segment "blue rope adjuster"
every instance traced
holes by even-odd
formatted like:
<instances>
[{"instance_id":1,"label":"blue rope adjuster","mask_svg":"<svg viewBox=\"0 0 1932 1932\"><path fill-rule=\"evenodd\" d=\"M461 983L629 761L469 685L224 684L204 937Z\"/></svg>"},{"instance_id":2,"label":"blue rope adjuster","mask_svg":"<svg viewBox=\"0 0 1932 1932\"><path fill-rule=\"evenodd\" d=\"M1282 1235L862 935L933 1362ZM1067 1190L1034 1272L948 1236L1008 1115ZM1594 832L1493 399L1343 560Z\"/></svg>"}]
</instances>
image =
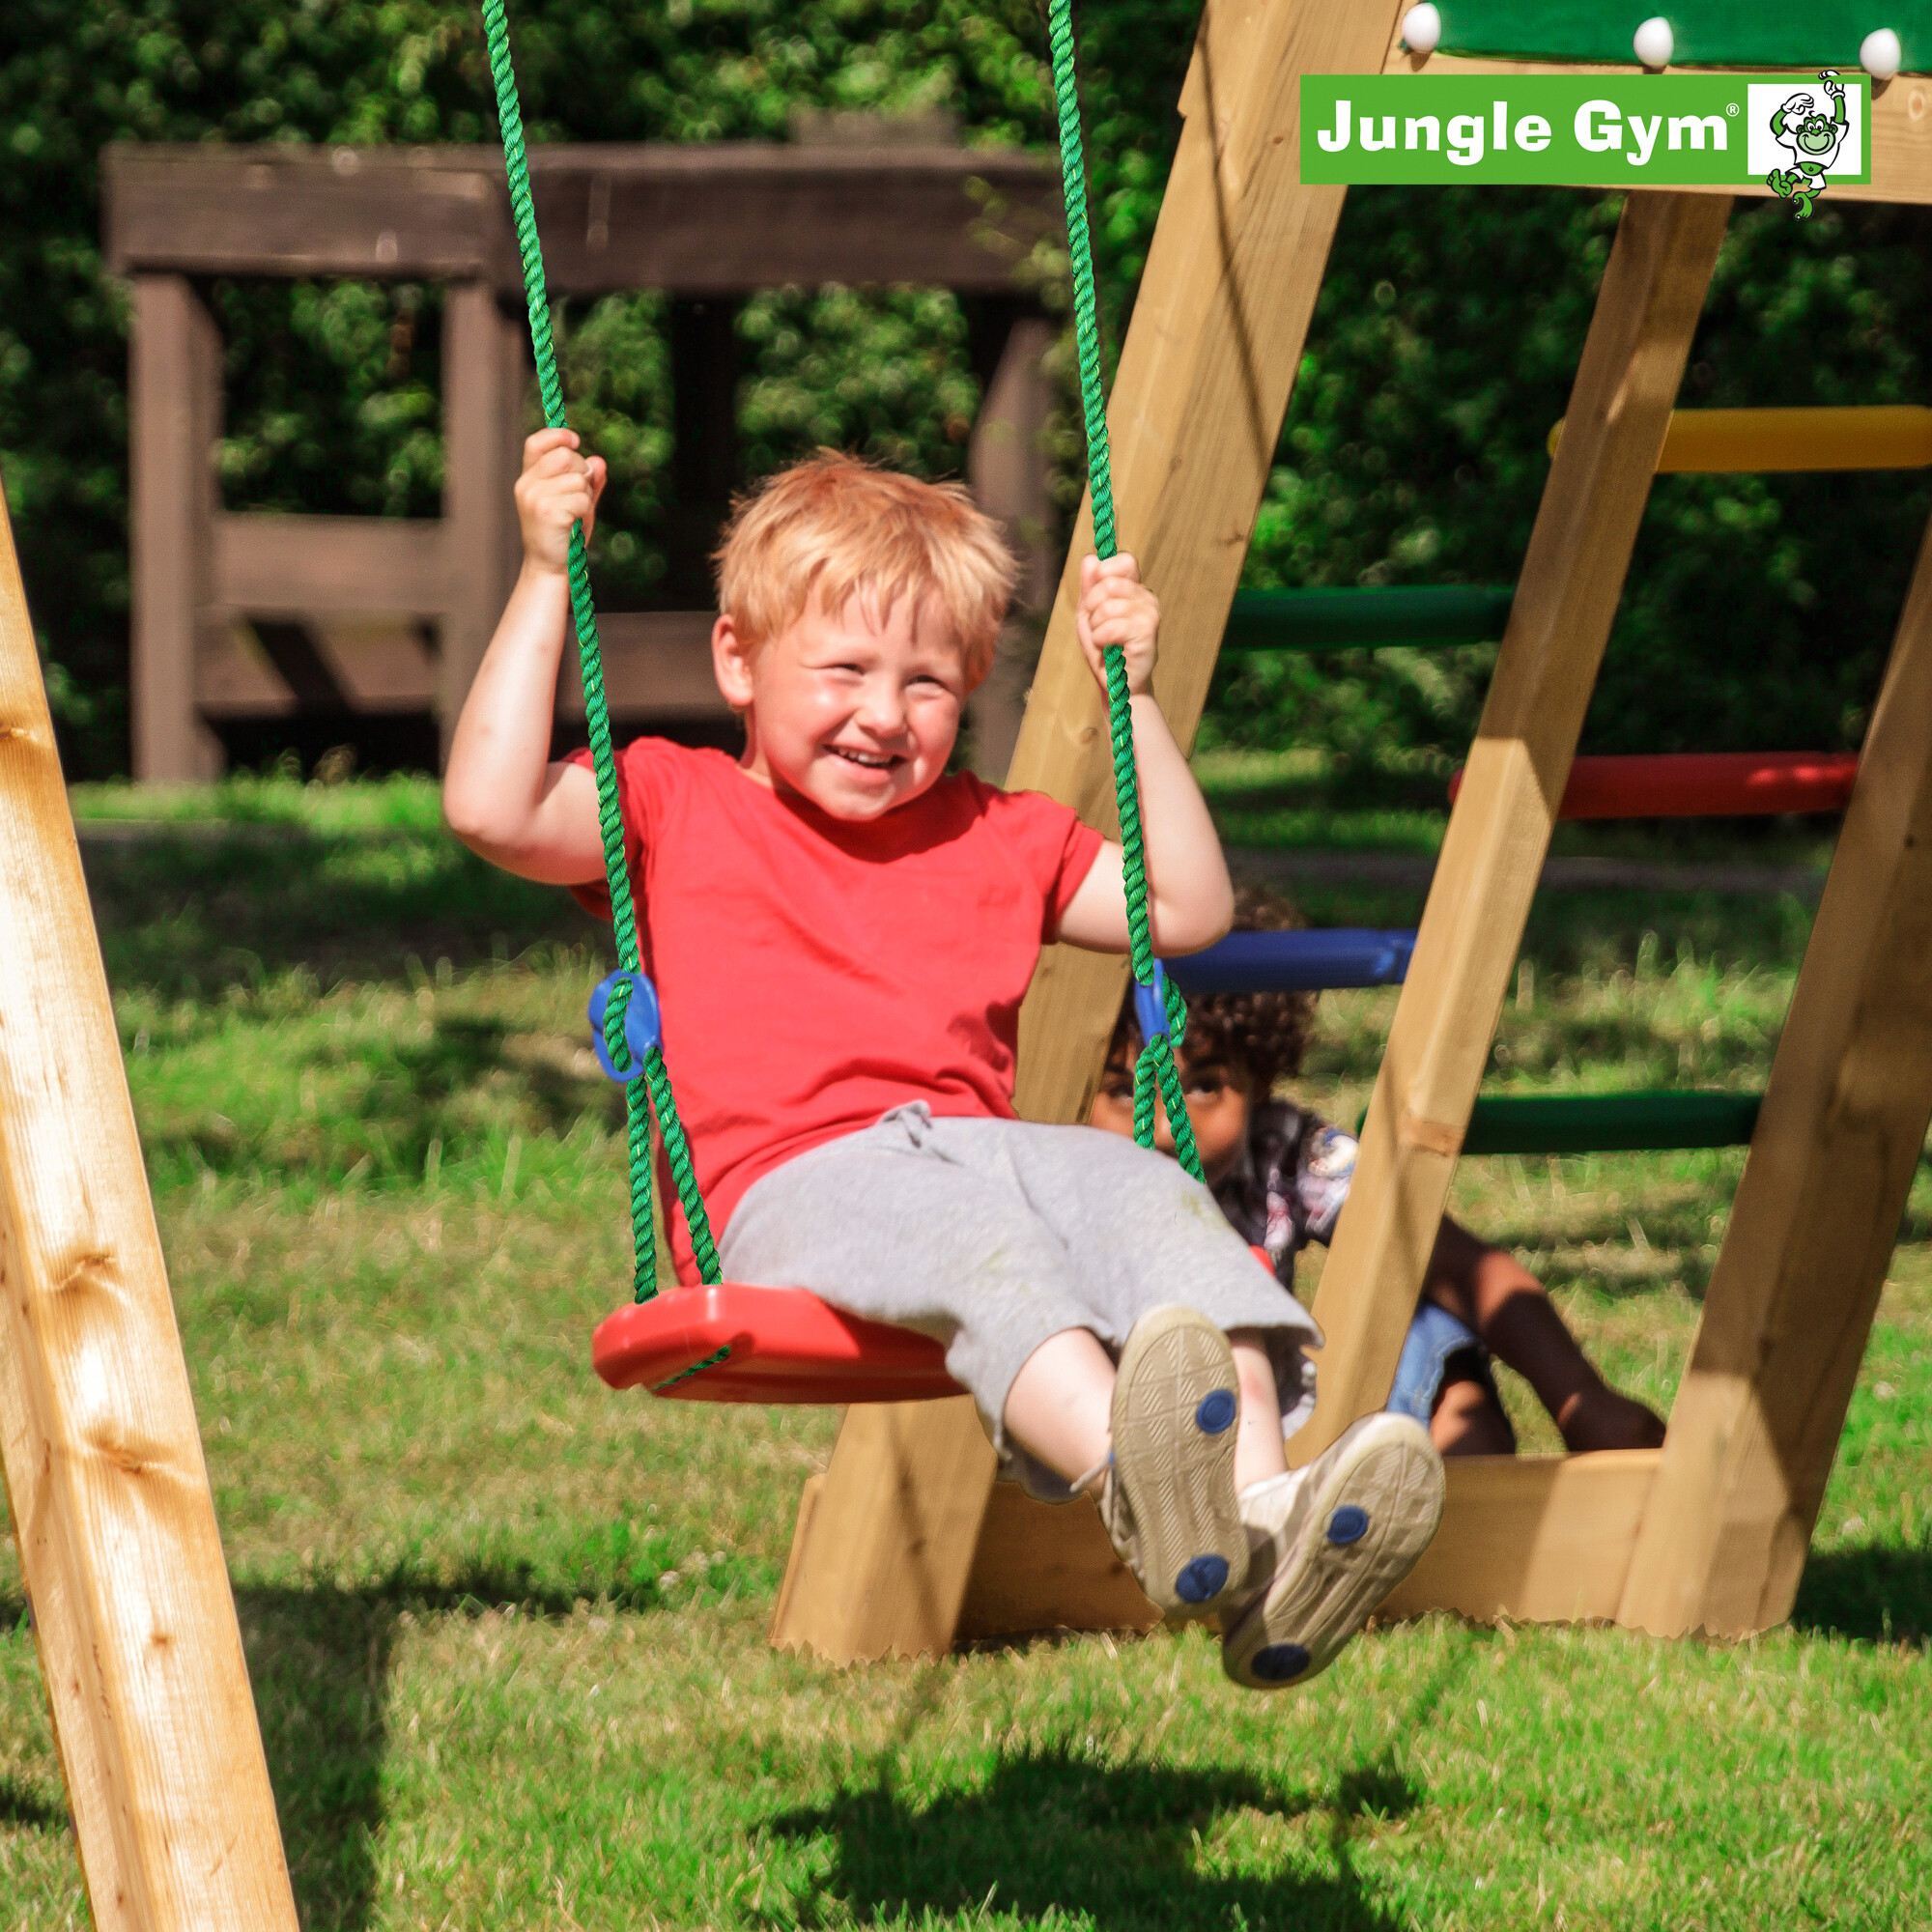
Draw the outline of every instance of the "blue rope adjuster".
<instances>
[{"instance_id":1,"label":"blue rope adjuster","mask_svg":"<svg viewBox=\"0 0 1932 1932\"><path fill-rule=\"evenodd\" d=\"M600 981L591 994L588 1009L595 1052L606 1076L620 1084L630 1084L643 1071L646 1054L661 1043L661 1012L653 982L642 972L618 970ZM605 1020L611 995L620 982L630 987L630 998L623 1016L623 1034L630 1060L629 1068L620 1070L611 1057L605 1032Z\"/></svg>"},{"instance_id":2,"label":"blue rope adjuster","mask_svg":"<svg viewBox=\"0 0 1932 1932\"><path fill-rule=\"evenodd\" d=\"M1135 980L1134 997L1137 1023L1144 1044L1168 1036L1170 1031L1166 1001L1167 978L1162 962L1155 960L1151 984Z\"/></svg>"}]
</instances>

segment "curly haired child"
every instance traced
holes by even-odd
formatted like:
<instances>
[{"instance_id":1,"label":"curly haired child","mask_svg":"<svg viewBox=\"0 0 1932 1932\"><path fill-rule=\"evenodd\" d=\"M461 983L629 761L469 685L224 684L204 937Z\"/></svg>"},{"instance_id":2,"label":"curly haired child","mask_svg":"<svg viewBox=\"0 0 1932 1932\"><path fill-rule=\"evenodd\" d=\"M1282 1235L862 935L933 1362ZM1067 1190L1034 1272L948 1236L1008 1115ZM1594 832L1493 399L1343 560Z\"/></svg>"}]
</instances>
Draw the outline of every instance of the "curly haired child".
<instances>
[{"instance_id":1,"label":"curly haired child","mask_svg":"<svg viewBox=\"0 0 1932 1932\"><path fill-rule=\"evenodd\" d=\"M1490 1366L1493 1355L1527 1378L1572 1451L1659 1446L1664 1426L1651 1410L1606 1386L1575 1341L1542 1285L1507 1253L1444 1217L1399 1364L1388 1406L1427 1426L1441 1454L1512 1454L1517 1444ZM1328 1241L1347 1199L1358 1151L1354 1138L1274 1090L1299 1071L1312 1025L1313 996L1303 992L1199 997L1190 1003L1185 1038L1179 1050L1190 1120L1208 1184L1231 1224L1251 1243L1265 1250L1283 1286L1292 1288L1296 1255L1309 1240ZM1130 1004L1120 1020L1091 1122L1117 1133L1132 1134L1132 1065L1139 1048ZM1245 891L1236 901L1236 923L1250 930L1279 930L1294 923L1275 900ZM1157 1145L1171 1151L1172 1140L1164 1115L1157 1125Z\"/></svg>"},{"instance_id":2,"label":"curly haired child","mask_svg":"<svg viewBox=\"0 0 1932 1932\"><path fill-rule=\"evenodd\" d=\"M1265 1690L1305 1682L1324 1667L1428 1544L1440 1515L1441 1464L1426 1432L1407 1417L1369 1417L1305 1471L1285 1471L1283 1418L1302 1402L1313 1325L1178 1164L1092 1128L1020 1122L1011 1104L1019 1007L1044 943L1128 950L1122 852L1054 800L946 774L965 697L986 673L1013 579L1010 557L967 495L824 452L774 478L736 509L720 554L713 671L747 733L740 757L641 738L621 752L618 787L644 959L661 994L664 1043L731 1278L806 1289L858 1314L921 1329L945 1344L949 1370L973 1395L997 1447L1064 1496L1094 1484L1114 1543L1157 1605L1179 1618L1221 1615L1223 1665L1239 1684ZM602 874L596 787L582 759L550 759L551 718L567 617L566 552L572 524L592 519L605 471L568 431L532 437L517 490L526 562L453 734L442 801L450 826L473 850L519 875L585 889ZM1097 681L1107 647L1122 651L1147 834L1151 930L1159 952L1198 950L1227 929L1233 895L1208 810L1151 693L1160 611L1130 556L1082 564L1076 633Z\"/></svg>"}]
</instances>

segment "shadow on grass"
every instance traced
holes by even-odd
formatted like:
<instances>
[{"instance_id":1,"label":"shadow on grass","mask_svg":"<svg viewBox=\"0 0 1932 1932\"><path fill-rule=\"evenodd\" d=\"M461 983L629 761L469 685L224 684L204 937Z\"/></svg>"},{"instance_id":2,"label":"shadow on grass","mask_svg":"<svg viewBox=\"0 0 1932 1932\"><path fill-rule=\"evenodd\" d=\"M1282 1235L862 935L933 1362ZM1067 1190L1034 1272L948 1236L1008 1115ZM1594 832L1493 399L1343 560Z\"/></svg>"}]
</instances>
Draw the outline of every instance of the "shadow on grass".
<instances>
[{"instance_id":1,"label":"shadow on grass","mask_svg":"<svg viewBox=\"0 0 1932 1932\"><path fill-rule=\"evenodd\" d=\"M375 1918L378 1838L384 1817L383 1768L388 1746L387 1711L390 1663L406 1617L508 1609L532 1618L568 1618L586 1594L632 1608L662 1601L653 1585L582 1590L538 1587L521 1566L475 1570L446 1581L427 1581L405 1572L363 1588L240 1586L235 1596L288 1861L303 1932L361 1932ZM0 1820L5 1820L11 1787L0 1780Z\"/></svg>"},{"instance_id":2,"label":"shadow on grass","mask_svg":"<svg viewBox=\"0 0 1932 1932\"><path fill-rule=\"evenodd\" d=\"M1932 1550L1922 1547L1915 1549L1867 1548L1812 1553L1807 1563L1791 1619L1795 1629L1883 1643L1901 1643L1922 1651L1932 1646Z\"/></svg>"},{"instance_id":3,"label":"shadow on grass","mask_svg":"<svg viewBox=\"0 0 1932 1932\"><path fill-rule=\"evenodd\" d=\"M202 996L297 966L313 972L325 985L344 978L403 978L412 955L427 961L445 955L459 968L549 943L595 944L596 925L558 889L535 886L491 867L441 833L403 833L378 839L318 834L297 826L237 829L210 836L159 827L136 838L87 838L84 864L110 980L119 989L145 985L170 997Z\"/></svg>"},{"instance_id":4,"label":"shadow on grass","mask_svg":"<svg viewBox=\"0 0 1932 1932\"><path fill-rule=\"evenodd\" d=\"M1378 1902L1354 1868L1351 1840L1362 1819L1381 1821L1414 1810L1424 1795L1413 1780L1380 1763L1346 1775L1328 1797L1307 1787L1280 1786L1240 1770L1111 1762L1064 1747L1006 1758L980 1789L926 1800L900 1789L893 1769L882 1770L874 1783L824 1806L781 1815L769 1828L780 1837L833 1839L831 1865L801 1903L796 1922L807 1926L923 1922L993 1910L1030 1919L1081 1921L1102 1932L1223 1932L1230 1927L1378 1932L1411 1920ZM1245 1811L1278 1822L1321 1815L1336 1867L1332 1875L1270 1876L1216 1872L1202 1848L1224 1820Z\"/></svg>"},{"instance_id":5,"label":"shadow on grass","mask_svg":"<svg viewBox=\"0 0 1932 1932\"><path fill-rule=\"evenodd\" d=\"M65 1833L71 1830L68 1811L64 1804L45 1800L26 1781L15 1776L0 1776L0 1825L52 1833Z\"/></svg>"}]
</instances>

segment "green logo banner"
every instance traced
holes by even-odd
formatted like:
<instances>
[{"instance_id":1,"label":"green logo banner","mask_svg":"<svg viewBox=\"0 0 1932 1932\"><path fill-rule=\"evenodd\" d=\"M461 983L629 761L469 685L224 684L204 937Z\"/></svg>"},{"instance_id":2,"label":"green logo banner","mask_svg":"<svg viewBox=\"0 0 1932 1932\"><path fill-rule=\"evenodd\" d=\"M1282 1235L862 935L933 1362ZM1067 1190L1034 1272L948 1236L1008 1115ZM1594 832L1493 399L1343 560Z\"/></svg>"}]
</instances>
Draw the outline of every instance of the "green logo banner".
<instances>
[{"instance_id":1,"label":"green logo banner","mask_svg":"<svg viewBox=\"0 0 1932 1932\"><path fill-rule=\"evenodd\" d=\"M1733 185L1763 182L1791 200L1802 216L1833 181L1869 182L1869 79L1828 71L1806 74L1306 75L1300 81L1302 180L1311 184Z\"/></svg>"}]
</instances>

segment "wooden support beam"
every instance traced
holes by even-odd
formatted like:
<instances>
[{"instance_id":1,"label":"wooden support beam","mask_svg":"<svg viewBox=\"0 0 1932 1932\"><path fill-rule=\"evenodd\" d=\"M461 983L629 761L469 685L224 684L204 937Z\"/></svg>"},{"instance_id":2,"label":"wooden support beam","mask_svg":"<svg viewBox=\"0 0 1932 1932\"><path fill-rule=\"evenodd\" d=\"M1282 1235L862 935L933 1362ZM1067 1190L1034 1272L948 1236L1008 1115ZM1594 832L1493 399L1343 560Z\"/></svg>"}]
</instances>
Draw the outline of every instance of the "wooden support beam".
<instances>
[{"instance_id":1,"label":"wooden support beam","mask_svg":"<svg viewBox=\"0 0 1932 1932\"><path fill-rule=\"evenodd\" d=\"M835 1662L945 1653L951 1649L993 1478L995 1456L968 1397L925 1404L856 1404L845 1411L828 1475L802 1518L769 1636L781 1648L807 1648Z\"/></svg>"},{"instance_id":2,"label":"wooden support beam","mask_svg":"<svg viewBox=\"0 0 1932 1932\"><path fill-rule=\"evenodd\" d=\"M599 630L609 705L613 717L629 718L725 720L731 715L715 679L710 640L715 613L703 611L600 612ZM574 642L565 652L559 684L558 716L573 720L584 717L584 702Z\"/></svg>"},{"instance_id":3,"label":"wooden support beam","mask_svg":"<svg viewBox=\"0 0 1932 1932\"><path fill-rule=\"evenodd\" d=\"M95 1924L111 1932L222 1932L236 1927L295 1929L296 1914L140 1148L10 528L0 512L0 1436L10 1510Z\"/></svg>"},{"instance_id":4,"label":"wooden support beam","mask_svg":"<svg viewBox=\"0 0 1932 1932\"><path fill-rule=\"evenodd\" d=\"M1320 1358L1318 1413L1291 1443L1291 1461L1303 1464L1385 1400L1433 1244L1614 612L1671 410L1728 216L1726 200L1646 192L1627 202L1582 355L1567 416L1569 427L1551 468L1475 742L1445 836L1404 990L1364 1125L1360 1159L1314 1308L1327 1341Z\"/></svg>"},{"instance_id":5,"label":"wooden support beam","mask_svg":"<svg viewBox=\"0 0 1932 1932\"><path fill-rule=\"evenodd\" d=\"M1635 1450L1551 1457L1455 1457L1445 1460L1445 1509L1435 1542L1377 1612L1384 1620L1447 1610L1480 1621L1557 1622L1609 1620L1616 1614L1638 1528L1659 1467L1660 1450Z\"/></svg>"},{"instance_id":6,"label":"wooden support beam","mask_svg":"<svg viewBox=\"0 0 1932 1932\"><path fill-rule=\"evenodd\" d=\"M1021 569L1013 603L990 673L969 701L974 769L995 783L1004 781L1018 737L1045 618L1054 593L1058 548L1043 437L1057 399L1043 364L1056 337L1053 326L1039 317L1014 320L985 391L968 447L967 475L979 505L998 520Z\"/></svg>"},{"instance_id":7,"label":"wooden support beam","mask_svg":"<svg viewBox=\"0 0 1932 1932\"><path fill-rule=\"evenodd\" d=\"M443 753L514 582L523 553L512 491L522 466L527 367L526 315L501 308L489 283L471 279L447 291L443 327L444 509L441 556L444 585L436 709Z\"/></svg>"},{"instance_id":8,"label":"wooden support beam","mask_svg":"<svg viewBox=\"0 0 1932 1932\"><path fill-rule=\"evenodd\" d=\"M1661 1468L1621 1607L1621 1621L1668 1635L1698 1629L1732 1636L1776 1625L1789 1613L1932 1110L1932 531L1927 532L1863 752L1861 769L1782 1034L1688 1370L1673 1407Z\"/></svg>"},{"instance_id":9,"label":"wooden support beam","mask_svg":"<svg viewBox=\"0 0 1932 1932\"><path fill-rule=\"evenodd\" d=\"M132 766L135 779L152 782L188 782L212 777L220 769L220 747L195 714L192 697L199 635L210 622L212 533L217 499L213 453L220 419L221 349L213 321L183 275L140 275L133 284L129 398Z\"/></svg>"},{"instance_id":10,"label":"wooden support beam","mask_svg":"<svg viewBox=\"0 0 1932 1932\"><path fill-rule=\"evenodd\" d=\"M500 151L475 147L213 146L206 144L113 143L101 152L103 240L110 271L121 275L158 272L213 275L443 279L488 276L504 289L517 283L517 264Z\"/></svg>"},{"instance_id":11,"label":"wooden support beam","mask_svg":"<svg viewBox=\"0 0 1932 1932\"><path fill-rule=\"evenodd\" d=\"M1476 1619L1554 1622L1614 1618L1662 1452L1645 1450L1561 1457L1457 1457L1446 1461L1443 1520L1432 1548L1377 1611L1384 1620L1447 1610ZM959 1619L961 1642L1065 1629L1146 1632L1160 1616L1116 1557L1091 1500L1061 1508L1036 1502L1011 1485L1000 1484L993 1491Z\"/></svg>"},{"instance_id":12,"label":"wooden support beam","mask_svg":"<svg viewBox=\"0 0 1932 1932\"><path fill-rule=\"evenodd\" d=\"M440 617L450 598L444 521L250 512L213 517L209 547L213 601L223 608L253 616L300 617L332 613L380 613Z\"/></svg>"},{"instance_id":13,"label":"wooden support beam","mask_svg":"<svg viewBox=\"0 0 1932 1932\"><path fill-rule=\"evenodd\" d=\"M559 296L655 286L696 297L787 285L899 283L1010 294L1037 243L1063 233L1056 169L1037 154L949 148L813 148L767 143L533 145L528 159L550 290ZM109 265L117 271L491 281L507 300L523 293L499 152L490 147L332 147L114 144L102 152L103 220Z\"/></svg>"},{"instance_id":14,"label":"wooden support beam","mask_svg":"<svg viewBox=\"0 0 1932 1932\"><path fill-rule=\"evenodd\" d=\"M1120 364L1109 413L1119 530L1164 604L1163 641L1155 691L1182 745L1192 743L1343 202L1342 188L1303 186L1298 174L1298 74L1378 71L1396 28L1393 5L1336 7L1314 0L1208 0L1182 96L1183 128ZM1091 505L1084 505L1067 560L1008 781L1064 799L1094 825L1116 828L1104 704L1072 631L1080 557L1093 550ZM1079 1121L1091 1104L1125 980L1126 962L1056 946L1043 957L1023 1009L1017 1100L1022 1116L1043 1121ZM965 1578L972 1553L899 1537L822 1543L823 1524L814 1521L805 1553L813 1617L832 1617L842 1602L930 1601L904 1578L927 1571ZM888 1410L897 1466L923 1484L929 1469L952 1466L952 1444L974 1422L970 1398ZM838 1521L856 1520L879 1478L850 1425L829 1466L817 1517L838 1498ZM978 1530L993 1470L987 1456L978 1494L956 1520ZM872 1626L881 1647L910 1642Z\"/></svg>"}]
</instances>

